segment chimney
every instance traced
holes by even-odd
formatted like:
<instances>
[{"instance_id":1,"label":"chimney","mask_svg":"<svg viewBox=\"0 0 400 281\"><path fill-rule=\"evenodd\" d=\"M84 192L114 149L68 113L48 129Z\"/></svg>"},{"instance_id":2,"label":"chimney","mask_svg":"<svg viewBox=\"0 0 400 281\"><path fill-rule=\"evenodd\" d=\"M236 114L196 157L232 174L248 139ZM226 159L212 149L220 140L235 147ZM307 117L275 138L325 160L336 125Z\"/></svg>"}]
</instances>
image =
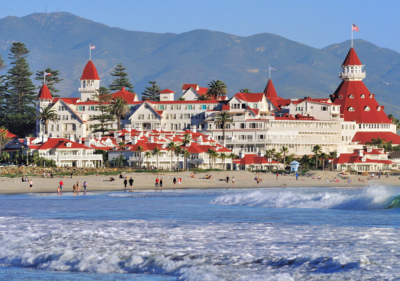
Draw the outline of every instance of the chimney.
<instances>
[{"instance_id":1,"label":"chimney","mask_svg":"<svg viewBox=\"0 0 400 281\"><path fill-rule=\"evenodd\" d=\"M96 137L99 141L101 138L101 133L99 132L95 134Z\"/></svg>"},{"instance_id":2,"label":"chimney","mask_svg":"<svg viewBox=\"0 0 400 281\"><path fill-rule=\"evenodd\" d=\"M45 134L43 134L42 137L42 143L44 143L48 141L48 136Z\"/></svg>"},{"instance_id":3,"label":"chimney","mask_svg":"<svg viewBox=\"0 0 400 281\"><path fill-rule=\"evenodd\" d=\"M258 155L262 157L264 156L263 150L264 149L260 148L259 149Z\"/></svg>"},{"instance_id":4,"label":"chimney","mask_svg":"<svg viewBox=\"0 0 400 281\"><path fill-rule=\"evenodd\" d=\"M150 143L154 143L154 137L152 136L151 135L148 139L148 140Z\"/></svg>"},{"instance_id":5,"label":"chimney","mask_svg":"<svg viewBox=\"0 0 400 281\"><path fill-rule=\"evenodd\" d=\"M114 138L118 138L118 133L119 132L115 131L114 131L113 135L114 133Z\"/></svg>"},{"instance_id":6,"label":"chimney","mask_svg":"<svg viewBox=\"0 0 400 281\"><path fill-rule=\"evenodd\" d=\"M203 144L203 138L204 137L200 136L197 141L198 144L201 145Z\"/></svg>"},{"instance_id":7,"label":"chimney","mask_svg":"<svg viewBox=\"0 0 400 281\"><path fill-rule=\"evenodd\" d=\"M245 155L242 149L241 151L240 149L239 156L240 159L244 158Z\"/></svg>"},{"instance_id":8,"label":"chimney","mask_svg":"<svg viewBox=\"0 0 400 281\"><path fill-rule=\"evenodd\" d=\"M89 137L85 137L84 141L84 145L88 147L90 147L90 138Z\"/></svg>"},{"instance_id":9,"label":"chimney","mask_svg":"<svg viewBox=\"0 0 400 281\"><path fill-rule=\"evenodd\" d=\"M131 133L129 132L130 133L125 133L125 140L128 141L131 139Z\"/></svg>"},{"instance_id":10,"label":"chimney","mask_svg":"<svg viewBox=\"0 0 400 281\"><path fill-rule=\"evenodd\" d=\"M74 136L72 135L70 135L69 138L70 141L75 141L74 138Z\"/></svg>"},{"instance_id":11,"label":"chimney","mask_svg":"<svg viewBox=\"0 0 400 281\"><path fill-rule=\"evenodd\" d=\"M367 152L370 153L372 152L372 147L370 146L367 147Z\"/></svg>"},{"instance_id":12,"label":"chimney","mask_svg":"<svg viewBox=\"0 0 400 281\"><path fill-rule=\"evenodd\" d=\"M29 137L26 137L24 140L24 145L30 145L30 141Z\"/></svg>"},{"instance_id":13,"label":"chimney","mask_svg":"<svg viewBox=\"0 0 400 281\"><path fill-rule=\"evenodd\" d=\"M133 145L137 144L138 138L137 136L133 136L132 139L131 144L132 142L132 146Z\"/></svg>"},{"instance_id":14,"label":"chimney","mask_svg":"<svg viewBox=\"0 0 400 281\"><path fill-rule=\"evenodd\" d=\"M190 129L193 133L196 133L197 131L197 126L196 125L192 125L191 124Z\"/></svg>"},{"instance_id":15,"label":"chimney","mask_svg":"<svg viewBox=\"0 0 400 281\"><path fill-rule=\"evenodd\" d=\"M80 136L78 139L78 143L81 144L82 144L82 138Z\"/></svg>"},{"instance_id":16,"label":"chimney","mask_svg":"<svg viewBox=\"0 0 400 281\"><path fill-rule=\"evenodd\" d=\"M125 124L125 130L129 131L129 133L132 129L131 124Z\"/></svg>"},{"instance_id":17,"label":"chimney","mask_svg":"<svg viewBox=\"0 0 400 281\"><path fill-rule=\"evenodd\" d=\"M364 155L363 151L364 153L363 149L359 149L358 152L358 156L359 156L363 157Z\"/></svg>"}]
</instances>

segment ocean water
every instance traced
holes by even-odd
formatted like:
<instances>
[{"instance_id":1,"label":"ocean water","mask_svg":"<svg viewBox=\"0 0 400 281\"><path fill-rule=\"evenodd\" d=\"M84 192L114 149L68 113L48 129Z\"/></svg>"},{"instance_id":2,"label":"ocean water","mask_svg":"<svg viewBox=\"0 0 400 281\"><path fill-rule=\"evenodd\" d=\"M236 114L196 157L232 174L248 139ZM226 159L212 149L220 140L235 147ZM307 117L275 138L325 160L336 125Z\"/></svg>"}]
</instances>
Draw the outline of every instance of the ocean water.
<instances>
[{"instance_id":1,"label":"ocean water","mask_svg":"<svg viewBox=\"0 0 400 281\"><path fill-rule=\"evenodd\" d=\"M160 193L150 192L131 193L127 192L91 193L74 197L68 193L59 196L52 194L0 195L0 280L7 280L242 280L400 280L400 210L399 187L374 185L363 189L307 188L285 189L164 191Z\"/></svg>"}]
</instances>

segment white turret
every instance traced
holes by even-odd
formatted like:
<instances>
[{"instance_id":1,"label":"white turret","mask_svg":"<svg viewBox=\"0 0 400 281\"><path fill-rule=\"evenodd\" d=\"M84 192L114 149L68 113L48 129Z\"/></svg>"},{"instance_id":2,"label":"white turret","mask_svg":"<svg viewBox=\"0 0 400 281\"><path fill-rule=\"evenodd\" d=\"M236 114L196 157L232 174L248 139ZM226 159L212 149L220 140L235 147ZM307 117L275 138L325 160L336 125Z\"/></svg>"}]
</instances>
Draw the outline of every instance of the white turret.
<instances>
[{"instance_id":1,"label":"white turret","mask_svg":"<svg viewBox=\"0 0 400 281\"><path fill-rule=\"evenodd\" d=\"M99 89L100 85L100 79L98 75L97 70L95 66L91 60L89 60L84 69L80 80L81 83L81 87L77 90L81 93L81 101L86 101L92 99L92 96L97 93L97 89Z\"/></svg>"}]
</instances>

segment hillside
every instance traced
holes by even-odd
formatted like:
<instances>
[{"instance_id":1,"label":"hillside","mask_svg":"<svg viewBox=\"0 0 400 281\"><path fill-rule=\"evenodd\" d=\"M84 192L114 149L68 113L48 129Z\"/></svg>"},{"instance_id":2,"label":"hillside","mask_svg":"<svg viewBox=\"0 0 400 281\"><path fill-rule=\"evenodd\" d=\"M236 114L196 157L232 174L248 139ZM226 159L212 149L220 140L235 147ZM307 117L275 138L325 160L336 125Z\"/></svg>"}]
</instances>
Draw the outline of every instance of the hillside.
<instances>
[{"instance_id":1,"label":"hillside","mask_svg":"<svg viewBox=\"0 0 400 281\"><path fill-rule=\"evenodd\" d=\"M7 58L12 41L24 42L31 51L29 61L34 72L49 67L60 70L61 77L65 79L60 86L62 96L76 95L81 73L88 59L88 47L90 42L97 47L92 53L92 58L102 79L102 85L107 86L111 79L109 73L120 61L126 67L137 93L141 93L149 80L156 80L161 88L169 88L180 93L182 83L198 83L204 87L212 79L219 79L225 81L229 88L229 95L233 94L241 88L249 88L255 92L263 90L268 79L268 65L276 68L272 75L278 94L283 97L327 97L332 94L340 82L337 76L350 45L348 41L318 49L271 34L266 33L245 37L205 30L195 30L180 34L162 34L130 31L114 28L66 13L52 13L48 14L33 14L20 18L12 16L0 19L0 54ZM355 40L354 45L361 61L366 65L367 77L364 81L371 92L376 94L378 101L386 106L386 112L394 112L400 109L400 99L396 92L400 85L400 54L392 50L381 48L371 43L361 40ZM391 83L394 87L385 85L382 81Z\"/></svg>"}]
</instances>

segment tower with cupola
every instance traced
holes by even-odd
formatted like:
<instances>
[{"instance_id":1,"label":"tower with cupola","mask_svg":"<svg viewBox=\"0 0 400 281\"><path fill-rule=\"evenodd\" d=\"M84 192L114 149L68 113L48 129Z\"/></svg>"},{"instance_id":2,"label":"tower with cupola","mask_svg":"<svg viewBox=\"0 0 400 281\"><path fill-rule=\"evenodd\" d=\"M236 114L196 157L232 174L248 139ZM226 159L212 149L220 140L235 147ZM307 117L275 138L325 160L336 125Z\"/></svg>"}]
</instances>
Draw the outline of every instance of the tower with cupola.
<instances>
[{"instance_id":1,"label":"tower with cupola","mask_svg":"<svg viewBox=\"0 0 400 281\"><path fill-rule=\"evenodd\" d=\"M54 101L53 97L52 97L50 92L49 89L45 83L41 88L37 97L37 102L36 107L37 115L39 115L42 110L52 105ZM41 136L44 132L44 124L43 126L40 120L36 120L36 131L38 136Z\"/></svg>"},{"instance_id":2,"label":"tower with cupola","mask_svg":"<svg viewBox=\"0 0 400 281\"><path fill-rule=\"evenodd\" d=\"M80 96L81 101L86 101L92 99L92 96L97 93L98 88L99 90L100 84L100 79L98 75L97 70L95 66L91 60L89 60L84 69L82 75L80 79L81 85L79 89L78 89L81 94L81 98Z\"/></svg>"}]
</instances>

